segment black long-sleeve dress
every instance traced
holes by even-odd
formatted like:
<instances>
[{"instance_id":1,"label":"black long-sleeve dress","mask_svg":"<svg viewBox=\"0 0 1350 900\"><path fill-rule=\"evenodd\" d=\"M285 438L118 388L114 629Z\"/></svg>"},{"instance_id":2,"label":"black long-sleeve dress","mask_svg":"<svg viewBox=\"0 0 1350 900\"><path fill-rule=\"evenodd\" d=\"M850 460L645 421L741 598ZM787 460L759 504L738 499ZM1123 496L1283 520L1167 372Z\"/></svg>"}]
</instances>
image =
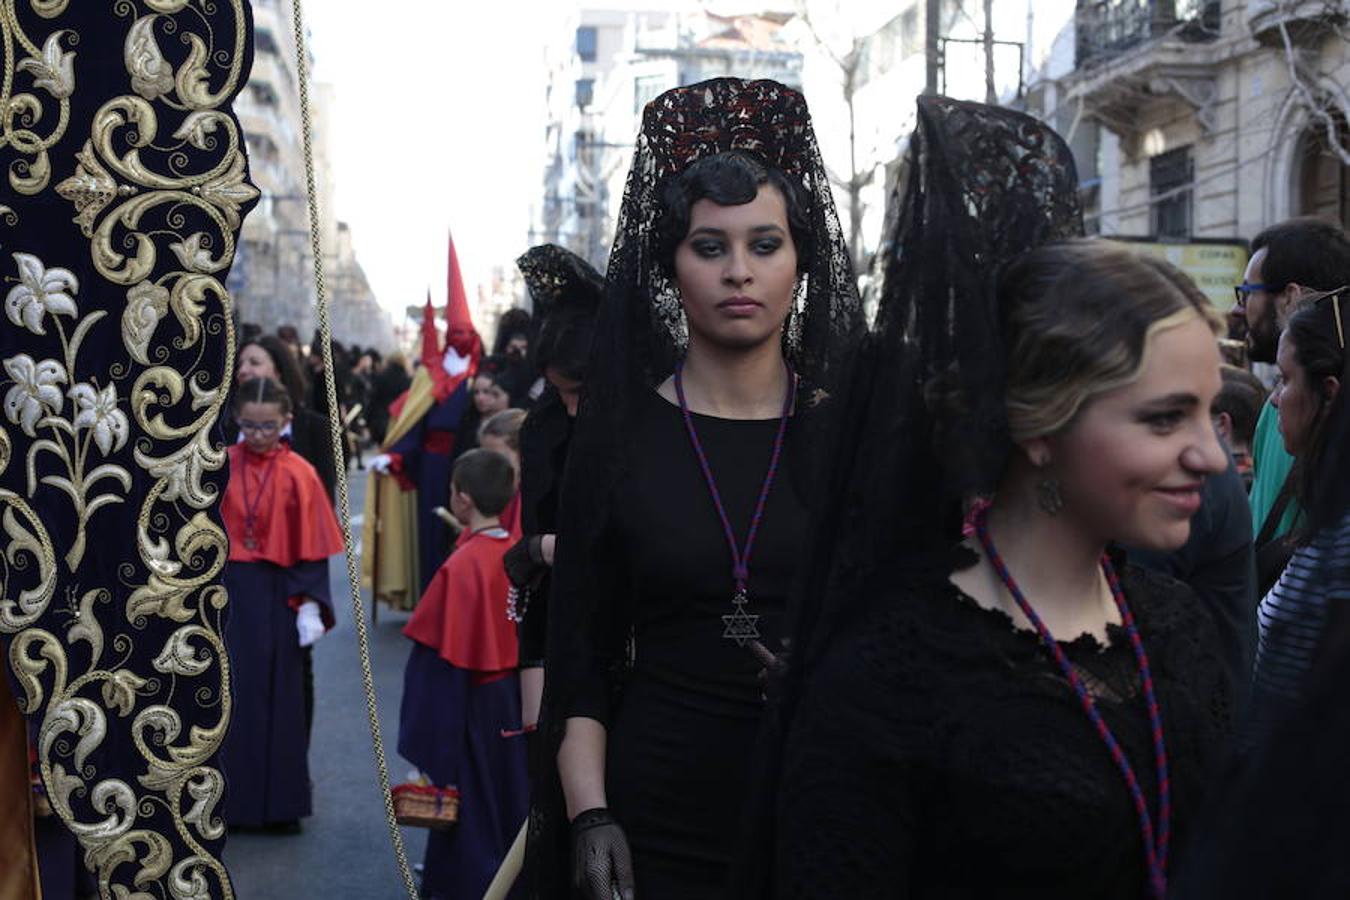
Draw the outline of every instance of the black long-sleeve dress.
<instances>
[{"instance_id":1,"label":"black long-sleeve dress","mask_svg":"<svg viewBox=\"0 0 1350 900\"><path fill-rule=\"evenodd\" d=\"M613 660L595 660L594 677L567 714L595 718L607 725L606 782L609 807L626 832L634 856L636 892L642 900L724 898L731 863L739 845L740 820L752 763L752 750L763 706L760 664L748 649L722 637L734 592L730 550L678 408L653 392L638 405L629 423L629 467L609 507L612 516L599 558L591 562L607 574L599 609L606 622L631 629L632 662L625 679L615 679ZM765 644L775 646L806 529L805 508L792 479L790 453L784 453L752 554L747 612L757 616ZM695 424L739 543L743 542L772 451L779 420L729 420L695 414Z\"/></svg>"},{"instance_id":2,"label":"black long-sleeve dress","mask_svg":"<svg viewBox=\"0 0 1350 900\"><path fill-rule=\"evenodd\" d=\"M834 645L804 695L786 744L779 800L774 896L798 898L1141 898L1148 884L1136 810L1120 773L1068 684L1033 632L1015 629L1006 614L981 608L938 573L902 591L878 589L868 614ZM1149 657L1167 738L1173 809L1172 861L1184 853L1186 838L1228 733L1229 695L1223 644L1207 611L1186 586L1160 574L1128 566L1121 581ZM1150 725L1135 660L1124 628L1110 627L1106 647L1088 634L1062 644L1135 769L1157 828L1156 775Z\"/></svg>"},{"instance_id":3,"label":"black long-sleeve dress","mask_svg":"<svg viewBox=\"0 0 1350 900\"><path fill-rule=\"evenodd\" d=\"M522 546L511 552L524 555L527 563L514 568L508 564L508 572L525 599L519 622L520 664L522 668L543 667L546 647L548 597L551 586L551 568L540 561L529 564L528 544L542 535L557 534L559 494L574 423L556 392L549 388L533 407L522 425L520 436L521 474L520 479Z\"/></svg>"}]
</instances>

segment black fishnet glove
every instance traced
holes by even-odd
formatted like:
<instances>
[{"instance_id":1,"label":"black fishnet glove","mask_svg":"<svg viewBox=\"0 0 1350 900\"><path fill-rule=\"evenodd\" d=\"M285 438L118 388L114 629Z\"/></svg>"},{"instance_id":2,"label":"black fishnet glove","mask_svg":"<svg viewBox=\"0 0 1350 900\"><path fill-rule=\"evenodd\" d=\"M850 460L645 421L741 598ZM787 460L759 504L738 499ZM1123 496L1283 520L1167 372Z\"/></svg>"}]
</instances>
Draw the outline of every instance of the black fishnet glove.
<instances>
[{"instance_id":1,"label":"black fishnet glove","mask_svg":"<svg viewBox=\"0 0 1350 900\"><path fill-rule=\"evenodd\" d=\"M503 558L503 562L506 573L512 585L519 589L537 587L544 574L548 573L549 567L542 559L541 541L543 536L534 535L522 538L519 542L507 551Z\"/></svg>"},{"instance_id":2,"label":"black fishnet glove","mask_svg":"<svg viewBox=\"0 0 1350 900\"><path fill-rule=\"evenodd\" d=\"M631 855L626 837L621 827L606 808L601 807L584 811L573 818L571 826L574 851L573 874L574 885L584 900L634 900L634 882Z\"/></svg>"}]
</instances>

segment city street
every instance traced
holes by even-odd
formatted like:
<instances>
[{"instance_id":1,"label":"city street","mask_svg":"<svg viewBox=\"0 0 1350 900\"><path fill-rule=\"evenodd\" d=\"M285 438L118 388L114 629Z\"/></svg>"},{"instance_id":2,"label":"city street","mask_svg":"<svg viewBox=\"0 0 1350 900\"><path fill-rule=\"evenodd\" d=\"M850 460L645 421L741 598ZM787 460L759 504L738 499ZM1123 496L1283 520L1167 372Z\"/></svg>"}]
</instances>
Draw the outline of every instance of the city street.
<instances>
[{"instance_id":1,"label":"city street","mask_svg":"<svg viewBox=\"0 0 1350 900\"><path fill-rule=\"evenodd\" d=\"M297 836L233 832L228 837L224 857L240 900L307 898L390 900L407 897L396 864L377 781L345 565L339 556L330 563L332 590L339 625L315 646L316 711L309 759L313 788L314 812ZM396 755L399 704L408 643L400 632L408 614L380 610L379 624L369 628L372 662L392 782L402 781L409 766ZM366 473L353 471L350 484L354 531L359 539ZM425 830L403 829L410 862L420 862L425 842Z\"/></svg>"}]
</instances>

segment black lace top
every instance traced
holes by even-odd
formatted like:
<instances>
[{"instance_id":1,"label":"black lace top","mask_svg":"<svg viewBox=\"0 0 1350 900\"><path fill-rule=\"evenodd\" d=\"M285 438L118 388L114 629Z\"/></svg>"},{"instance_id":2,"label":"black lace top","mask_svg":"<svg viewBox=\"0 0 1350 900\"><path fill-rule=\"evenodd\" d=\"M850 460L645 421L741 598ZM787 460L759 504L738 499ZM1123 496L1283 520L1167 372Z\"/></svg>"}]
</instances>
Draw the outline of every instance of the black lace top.
<instances>
[{"instance_id":1,"label":"black lace top","mask_svg":"<svg viewBox=\"0 0 1350 900\"><path fill-rule=\"evenodd\" d=\"M1033 632L1015 629L1006 614L981 608L936 573L923 586L878 591L860 623L837 641L808 686L789 733L778 800L775 897L990 897L1141 898L1148 883L1136 813L1122 777L1074 694ZM1164 576L1130 567L1123 574L1123 586L1151 661L1164 720L1173 790L1173 859L1180 852L1228 727L1228 688L1215 626L1187 587ZM1105 648L1087 634L1063 645L1135 768L1156 822L1156 771L1147 712L1126 631L1112 626Z\"/></svg>"}]
</instances>

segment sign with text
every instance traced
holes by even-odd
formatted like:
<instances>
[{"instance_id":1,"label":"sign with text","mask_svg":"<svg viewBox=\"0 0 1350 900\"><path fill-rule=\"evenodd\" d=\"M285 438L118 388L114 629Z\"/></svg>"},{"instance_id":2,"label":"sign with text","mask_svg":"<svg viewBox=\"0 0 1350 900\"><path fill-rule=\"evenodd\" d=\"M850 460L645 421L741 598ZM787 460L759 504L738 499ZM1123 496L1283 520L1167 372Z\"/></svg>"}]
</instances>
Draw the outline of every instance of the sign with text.
<instances>
[{"instance_id":1,"label":"sign with text","mask_svg":"<svg viewBox=\"0 0 1350 900\"><path fill-rule=\"evenodd\" d=\"M1240 284L1249 258L1247 245L1240 240L1197 243L1162 243L1142 241L1122 240L1123 245L1136 252L1163 259L1185 272L1220 311L1229 311L1234 305L1234 286Z\"/></svg>"}]
</instances>

